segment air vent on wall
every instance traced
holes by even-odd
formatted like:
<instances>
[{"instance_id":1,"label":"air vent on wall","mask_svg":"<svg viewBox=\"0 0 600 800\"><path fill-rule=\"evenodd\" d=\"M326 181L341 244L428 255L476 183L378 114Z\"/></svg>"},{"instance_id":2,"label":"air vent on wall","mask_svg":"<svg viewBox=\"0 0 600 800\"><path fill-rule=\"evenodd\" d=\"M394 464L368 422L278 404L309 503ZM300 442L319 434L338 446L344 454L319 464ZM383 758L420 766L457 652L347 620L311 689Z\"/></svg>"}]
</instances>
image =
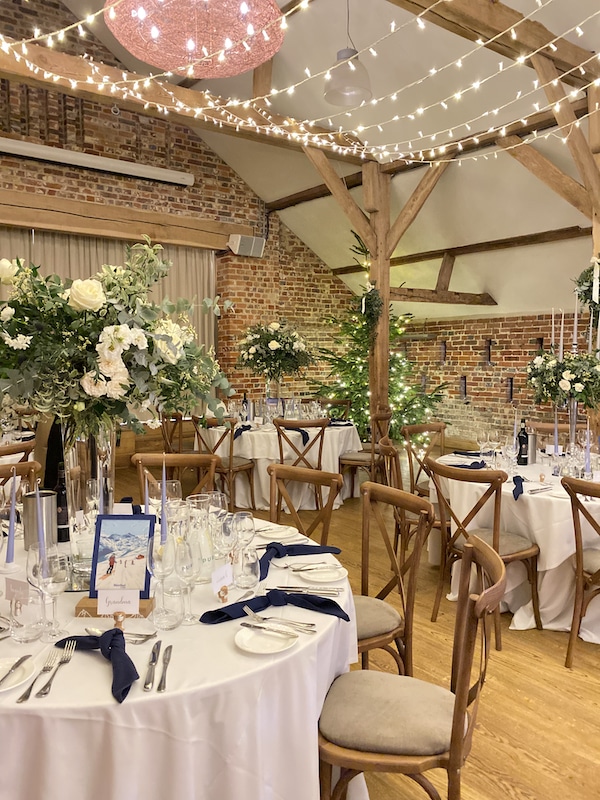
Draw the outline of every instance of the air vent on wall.
<instances>
[{"instance_id":1,"label":"air vent on wall","mask_svg":"<svg viewBox=\"0 0 600 800\"><path fill-rule=\"evenodd\" d=\"M228 245L232 252L237 255L261 258L263 254L266 241L265 238L231 234L229 238Z\"/></svg>"}]
</instances>

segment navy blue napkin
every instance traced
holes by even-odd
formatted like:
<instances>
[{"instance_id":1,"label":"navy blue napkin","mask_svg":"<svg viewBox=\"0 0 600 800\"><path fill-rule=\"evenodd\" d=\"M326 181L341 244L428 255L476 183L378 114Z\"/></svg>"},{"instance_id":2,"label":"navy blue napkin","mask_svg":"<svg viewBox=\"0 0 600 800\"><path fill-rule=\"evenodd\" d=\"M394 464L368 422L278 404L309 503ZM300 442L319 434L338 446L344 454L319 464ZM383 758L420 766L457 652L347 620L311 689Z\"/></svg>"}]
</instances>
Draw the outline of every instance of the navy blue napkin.
<instances>
[{"instance_id":1,"label":"navy blue napkin","mask_svg":"<svg viewBox=\"0 0 600 800\"><path fill-rule=\"evenodd\" d=\"M243 432L247 431L252 430L252 425L248 424L247 425L243 425L239 426L236 427L234 433L234 439L236 439L243 434Z\"/></svg>"},{"instance_id":2,"label":"navy blue napkin","mask_svg":"<svg viewBox=\"0 0 600 800\"><path fill-rule=\"evenodd\" d=\"M264 610L270 606L283 606L287 604L325 614L332 615L349 622L348 614L333 600L315 595L306 595L289 593L276 589L272 589L263 596L255 597L246 601L239 602L217 609L205 612L200 619L200 623L215 624L245 617L246 613L243 609L243 605L247 605L257 613Z\"/></svg>"},{"instance_id":3,"label":"navy blue napkin","mask_svg":"<svg viewBox=\"0 0 600 800\"><path fill-rule=\"evenodd\" d=\"M453 450L453 454L462 456L471 457L478 456L480 453L480 451Z\"/></svg>"},{"instance_id":4,"label":"navy blue napkin","mask_svg":"<svg viewBox=\"0 0 600 800\"><path fill-rule=\"evenodd\" d=\"M327 553L339 554L341 552L340 548L332 546L317 546L305 544L295 544L285 545L275 541L268 544L265 552L260 560L260 580L263 580L268 574L270 562L273 558L282 558L286 556L294 556L309 555Z\"/></svg>"},{"instance_id":5,"label":"navy blue napkin","mask_svg":"<svg viewBox=\"0 0 600 800\"><path fill-rule=\"evenodd\" d=\"M485 461L481 460L482 461L475 461L468 464L453 464L449 466L460 468L469 469L485 469L486 465Z\"/></svg>"},{"instance_id":6,"label":"navy blue napkin","mask_svg":"<svg viewBox=\"0 0 600 800\"><path fill-rule=\"evenodd\" d=\"M89 635L85 636L70 636L56 642L55 646L63 649L69 641L75 641L77 650L92 650L99 649L104 657L111 662L113 671L112 694L118 702L122 703L129 693L132 683L140 677L133 663L125 651L125 642L122 630L114 628L107 631L100 636Z\"/></svg>"},{"instance_id":7,"label":"navy blue napkin","mask_svg":"<svg viewBox=\"0 0 600 800\"><path fill-rule=\"evenodd\" d=\"M300 433L302 438L302 444L305 445L308 443L309 439L309 435L307 431L301 428L297 427L291 427L286 430L291 430L296 431Z\"/></svg>"},{"instance_id":8,"label":"navy blue napkin","mask_svg":"<svg viewBox=\"0 0 600 800\"><path fill-rule=\"evenodd\" d=\"M523 487L524 477L516 475L513 478L514 485L513 494L514 499L517 500L523 493Z\"/></svg>"}]
</instances>

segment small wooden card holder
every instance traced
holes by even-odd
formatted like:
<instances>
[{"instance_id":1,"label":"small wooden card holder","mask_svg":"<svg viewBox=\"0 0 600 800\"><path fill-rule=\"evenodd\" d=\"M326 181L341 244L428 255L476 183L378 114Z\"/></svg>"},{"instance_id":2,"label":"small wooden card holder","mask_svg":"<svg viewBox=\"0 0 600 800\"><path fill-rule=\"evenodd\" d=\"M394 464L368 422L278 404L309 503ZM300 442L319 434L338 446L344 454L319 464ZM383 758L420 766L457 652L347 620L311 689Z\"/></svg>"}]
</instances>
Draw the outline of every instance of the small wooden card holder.
<instances>
[{"instance_id":1,"label":"small wooden card holder","mask_svg":"<svg viewBox=\"0 0 600 800\"><path fill-rule=\"evenodd\" d=\"M79 600L75 608L75 616L89 616L91 617L106 616L98 614L98 602L97 598L91 598L87 595ZM139 611L138 616L148 617L152 611L154 606L154 598L140 599L139 604ZM126 614L125 616L135 616Z\"/></svg>"}]
</instances>

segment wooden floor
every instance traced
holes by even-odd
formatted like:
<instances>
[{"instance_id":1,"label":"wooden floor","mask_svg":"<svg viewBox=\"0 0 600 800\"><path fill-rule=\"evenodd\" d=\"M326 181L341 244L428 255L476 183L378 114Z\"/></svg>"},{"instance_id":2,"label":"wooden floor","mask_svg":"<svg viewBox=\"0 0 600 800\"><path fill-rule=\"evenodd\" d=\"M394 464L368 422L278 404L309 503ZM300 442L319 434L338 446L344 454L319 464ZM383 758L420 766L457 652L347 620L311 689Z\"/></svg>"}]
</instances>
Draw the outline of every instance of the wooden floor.
<instances>
[{"instance_id":1,"label":"wooden floor","mask_svg":"<svg viewBox=\"0 0 600 800\"><path fill-rule=\"evenodd\" d=\"M463 800L593 800L600 797L600 646L579 641L575 654L575 666L570 671L563 666L567 643L567 633L547 631L509 631L510 614L503 616L503 651L492 651L487 681L483 691L473 747L463 772ZM415 676L448 685L454 614L453 604L443 599L437 623L430 623L430 617L438 570L424 562L421 569L415 621ZM349 500L334 513L329 542L342 548L340 559L346 567L355 592L359 589L360 531L360 500ZM414 783L400 776L379 774L366 776L371 800L415 800L426 796ZM116 497L138 493L135 474L128 470L118 470ZM391 658L384 653L372 657L372 667L394 672ZM386 579L389 569L382 549L372 561ZM444 773L438 770L433 779L444 798L445 794Z\"/></svg>"}]
</instances>

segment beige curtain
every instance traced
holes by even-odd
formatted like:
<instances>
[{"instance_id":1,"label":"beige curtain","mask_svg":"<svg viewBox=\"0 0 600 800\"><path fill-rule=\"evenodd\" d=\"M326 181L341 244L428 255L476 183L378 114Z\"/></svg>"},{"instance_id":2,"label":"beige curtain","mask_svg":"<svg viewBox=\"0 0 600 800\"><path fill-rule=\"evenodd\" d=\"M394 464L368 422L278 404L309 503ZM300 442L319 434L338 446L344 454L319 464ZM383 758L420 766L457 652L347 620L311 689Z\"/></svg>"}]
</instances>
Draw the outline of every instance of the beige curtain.
<instances>
[{"instance_id":1,"label":"beige curtain","mask_svg":"<svg viewBox=\"0 0 600 800\"><path fill-rule=\"evenodd\" d=\"M16 228L0 227L0 258L12 259L16 257L40 266L40 272L44 275L55 273L62 277L79 278L88 278L97 272L103 264L122 265L125 259L125 244L116 240ZM216 346L216 323L213 314L203 314L200 307L203 298L215 296L215 260L214 251L180 246L165 246L163 256L173 264L168 276L154 289L153 299L158 302L165 297L175 300L181 297L194 302L193 324L198 332L199 342L204 344L207 348ZM7 299L7 287L2 286L0 299Z\"/></svg>"}]
</instances>

